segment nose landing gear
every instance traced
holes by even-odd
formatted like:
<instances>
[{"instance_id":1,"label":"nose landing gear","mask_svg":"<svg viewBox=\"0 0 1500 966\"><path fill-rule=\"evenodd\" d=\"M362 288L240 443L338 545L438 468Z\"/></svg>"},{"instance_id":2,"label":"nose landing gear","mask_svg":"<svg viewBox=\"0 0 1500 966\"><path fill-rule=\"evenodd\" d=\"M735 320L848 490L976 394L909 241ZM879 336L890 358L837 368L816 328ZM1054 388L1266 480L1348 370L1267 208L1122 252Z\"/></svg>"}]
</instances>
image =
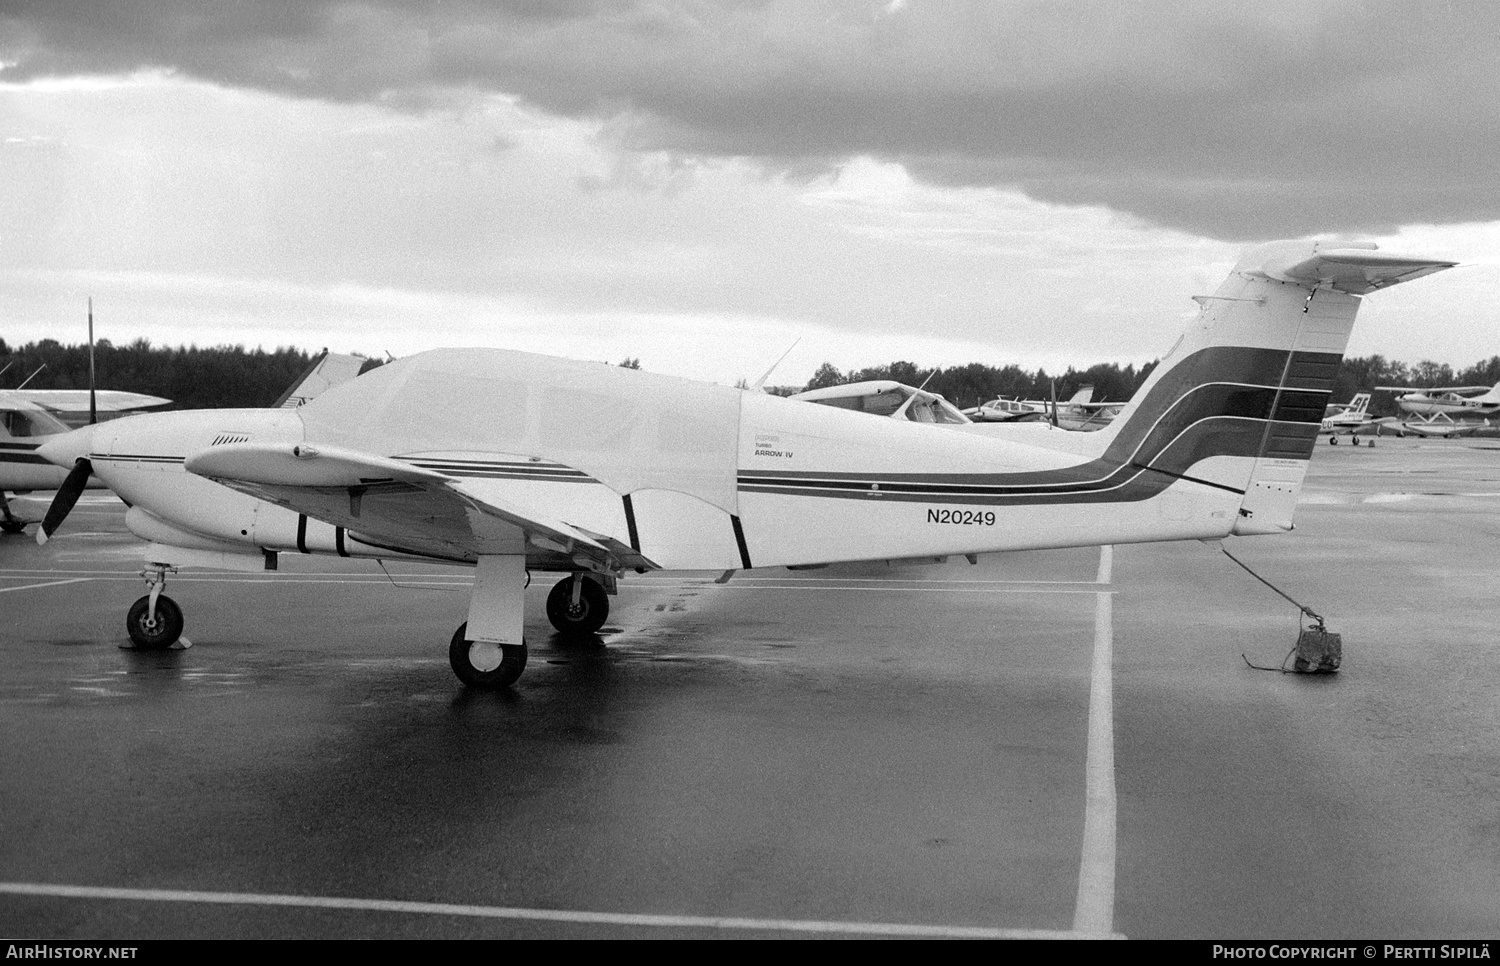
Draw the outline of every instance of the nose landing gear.
<instances>
[{"instance_id":1,"label":"nose landing gear","mask_svg":"<svg viewBox=\"0 0 1500 966\"><path fill-rule=\"evenodd\" d=\"M163 650L178 642L184 626L182 610L173 600L162 593L168 571L176 569L160 565L151 565L140 573L147 580L148 594L138 599L128 610L126 620L127 632L135 647L142 650Z\"/></svg>"}]
</instances>

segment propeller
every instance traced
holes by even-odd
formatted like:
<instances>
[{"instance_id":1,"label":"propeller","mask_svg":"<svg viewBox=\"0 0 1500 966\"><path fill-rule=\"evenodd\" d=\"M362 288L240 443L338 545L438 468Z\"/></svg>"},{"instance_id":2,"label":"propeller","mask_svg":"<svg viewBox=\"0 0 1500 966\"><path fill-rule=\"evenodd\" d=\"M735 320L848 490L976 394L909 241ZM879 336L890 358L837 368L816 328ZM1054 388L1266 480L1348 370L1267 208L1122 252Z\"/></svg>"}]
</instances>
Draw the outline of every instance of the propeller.
<instances>
[{"instance_id":1,"label":"propeller","mask_svg":"<svg viewBox=\"0 0 1500 966\"><path fill-rule=\"evenodd\" d=\"M62 524L78 500L86 486L92 471L91 461L85 457L79 457L56 493L37 531L37 545L44 545L51 536Z\"/></svg>"},{"instance_id":2,"label":"propeller","mask_svg":"<svg viewBox=\"0 0 1500 966\"><path fill-rule=\"evenodd\" d=\"M66 519L86 487L92 472L92 462L85 456L80 455L75 458L67 476L55 495L36 533L37 545L44 545ZM92 301L90 296L88 303L89 400L89 429L71 432L39 447L38 454L60 465L67 465L65 456L80 450L73 448L81 445L81 452L87 452L92 440L92 427L97 425L96 385Z\"/></svg>"},{"instance_id":3,"label":"propeller","mask_svg":"<svg viewBox=\"0 0 1500 966\"><path fill-rule=\"evenodd\" d=\"M97 416L95 376L94 332L91 296L88 300L88 340L89 362L89 425L97 424Z\"/></svg>"}]
</instances>

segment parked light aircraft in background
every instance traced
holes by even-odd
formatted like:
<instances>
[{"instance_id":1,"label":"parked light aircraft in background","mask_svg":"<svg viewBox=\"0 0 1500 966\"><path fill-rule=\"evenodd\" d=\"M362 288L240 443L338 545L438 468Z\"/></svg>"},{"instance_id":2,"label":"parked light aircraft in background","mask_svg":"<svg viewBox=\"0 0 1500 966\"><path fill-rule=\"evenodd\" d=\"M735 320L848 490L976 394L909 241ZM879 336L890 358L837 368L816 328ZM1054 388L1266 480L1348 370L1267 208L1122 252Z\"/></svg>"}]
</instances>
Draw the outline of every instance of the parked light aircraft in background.
<instances>
[{"instance_id":1,"label":"parked light aircraft in background","mask_svg":"<svg viewBox=\"0 0 1500 966\"><path fill-rule=\"evenodd\" d=\"M95 472L130 505L125 524L145 541L147 592L128 611L127 626L138 646L167 647L183 629L182 610L160 591L177 566L273 567L280 552L443 561L476 567L467 618L449 642L450 664L465 685L509 687L525 668L524 591L530 572L562 573L547 600L547 616L563 634L590 634L602 625L619 578L631 571L740 569L1278 533L1291 529L1293 509L1362 295L1451 267L1455 262L1379 252L1373 243L1285 242L1258 247L1245 255L1113 423L1095 433L1034 432L1012 439L962 432L601 364L489 349L439 349L403 358L336 387L297 409L154 413L84 428L45 444L43 455L71 471L37 537L43 541L61 525L78 487Z\"/></svg>"},{"instance_id":2,"label":"parked light aircraft in background","mask_svg":"<svg viewBox=\"0 0 1500 966\"><path fill-rule=\"evenodd\" d=\"M0 390L0 533L19 534L27 523L13 513L6 491L21 492L37 489L51 490L61 487L69 472L51 463L37 453L39 446L50 439L69 433L72 429L50 412L25 397L24 393L16 390ZM98 482L85 481L88 485L101 486Z\"/></svg>"},{"instance_id":3,"label":"parked light aircraft in background","mask_svg":"<svg viewBox=\"0 0 1500 966\"><path fill-rule=\"evenodd\" d=\"M1491 426L1490 420L1481 419L1466 419L1456 420L1443 412L1427 416L1413 415L1406 419L1395 423L1395 429L1398 436L1436 437L1446 439L1470 436Z\"/></svg>"},{"instance_id":4,"label":"parked light aircraft in background","mask_svg":"<svg viewBox=\"0 0 1500 966\"><path fill-rule=\"evenodd\" d=\"M1397 406L1405 412L1423 416L1445 415L1457 419L1495 416L1500 414L1500 382L1493 387L1479 386L1415 389L1411 387L1376 386L1377 390L1401 393L1396 399Z\"/></svg>"},{"instance_id":5,"label":"parked light aircraft in background","mask_svg":"<svg viewBox=\"0 0 1500 966\"><path fill-rule=\"evenodd\" d=\"M1093 385L1083 385L1066 401L1023 400L1001 397L979 406L961 411L976 423L1049 421L1061 428L1077 431L1088 431L1101 428L1109 423L1125 403L1092 402Z\"/></svg>"},{"instance_id":6,"label":"parked light aircraft in background","mask_svg":"<svg viewBox=\"0 0 1500 966\"><path fill-rule=\"evenodd\" d=\"M90 390L0 390L0 532L17 535L30 522L15 515L5 494L38 490L54 490L64 485L69 470L54 465L38 454L39 447L54 437L74 429L32 397L40 395L62 400L62 394L82 394L82 416L88 419ZM356 375L366 359L353 355L331 354L325 349L278 401L277 406L294 405L289 400L306 400ZM118 417L126 414L111 406L130 404L130 400L157 400L151 406L168 405L170 401L158 397L112 390L93 390L100 421L104 421L106 412ZM84 484L89 487L104 487L96 476L90 476Z\"/></svg>"},{"instance_id":7,"label":"parked light aircraft in background","mask_svg":"<svg viewBox=\"0 0 1500 966\"><path fill-rule=\"evenodd\" d=\"M891 380L873 380L844 384L801 392L786 398L854 411L924 423L947 425L967 425L970 419L940 395Z\"/></svg>"},{"instance_id":8,"label":"parked light aircraft in background","mask_svg":"<svg viewBox=\"0 0 1500 966\"><path fill-rule=\"evenodd\" d=\"M1367 411L1372 394L1362 392L1354 395L1349 403L1330 403L1325 410L1320 432L1327 433L1331 444L1336 444L1338 435L1350 435L1352 445L1358 445L1358 433L1373 426L1375 421Z\"/></svg>"},{"instance_id":9,"label":"parked light aircraft in background","mask_svg":"<svg viewBox=\"0 0 1500 966\"><path fill-rule=\"evenodd\" d=\"M1049 419L1054 409L1058 405L1056 401L1019 399L1003 396L962 412L976 422L1000 422L1031 421ZM1092 399L1093 386L1086 385L1079 388L1063 405L1087 402Z\"/></svg>"}]
</instances>

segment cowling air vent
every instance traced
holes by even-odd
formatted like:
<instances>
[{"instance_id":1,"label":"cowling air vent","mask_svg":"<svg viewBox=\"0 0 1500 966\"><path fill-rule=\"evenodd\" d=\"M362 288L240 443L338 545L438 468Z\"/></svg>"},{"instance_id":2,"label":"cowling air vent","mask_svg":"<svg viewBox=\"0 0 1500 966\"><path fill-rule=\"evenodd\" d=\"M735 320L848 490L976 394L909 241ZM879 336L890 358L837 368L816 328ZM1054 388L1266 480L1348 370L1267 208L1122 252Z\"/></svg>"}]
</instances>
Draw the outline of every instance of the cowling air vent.
<instances>
[{"instance_id":1,"label":"cowling air vent","mask_svg":"<svg viewBox=\"0 0 1500 966\"><path fill-rule=\"evenodd\" d=\"M209 444L213 446L250 441L250 435L241 433L221 433Z\"/></svg>"}]
</instances>

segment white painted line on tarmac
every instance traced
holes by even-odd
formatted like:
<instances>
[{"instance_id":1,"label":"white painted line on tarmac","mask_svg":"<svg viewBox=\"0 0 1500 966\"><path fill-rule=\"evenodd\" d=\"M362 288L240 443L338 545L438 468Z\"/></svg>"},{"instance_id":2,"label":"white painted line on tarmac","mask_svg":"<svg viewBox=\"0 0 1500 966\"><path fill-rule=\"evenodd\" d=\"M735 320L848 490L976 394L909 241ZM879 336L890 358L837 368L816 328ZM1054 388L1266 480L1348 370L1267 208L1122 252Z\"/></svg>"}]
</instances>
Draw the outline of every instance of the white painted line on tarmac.
<instances>
[{"instance_id":1,"label":"white painted line on tarmac","mask_svg":"<svg viewBox=\"0 0 1500 966\"><path fill-rule=\"evenodd\" d=\"M1049 939L1100 938L1068 931L908 924L612 913L314 896L95 887L0 882L0 893L49 897L309 908L557 922L593 925L744 930L940 938Z\"/></svg>"},{"instance_id":2,"label":"white painted line on tarmac","mask_svg":"<svg viewBox=\"0 0 1500 966\"><path fill-rule=\"evenodd\" d=\"M1116 810L1112 694L1112 594L1101 590L1096 597L1095 635L1089 709L1089 734L1087 747L1086 810L1079 883L1073 926L1076 933L1101 937L1117 937L1113 930L1116 853ZM1108 586L1112 578L1112 546L1102 546L1097 583Z\"/></svg>"},{"instance_id":3,"label":"white painted line on tarmac","mask_svg":"<svg viewBox=\"0 0 1500 966\"><path fill-rule=\"evenodd\" d=\"M0 588L0 593L33 589L70 584L88 581L93 578L82 577L17 586Z\"/></svg>"}]
</instances>

